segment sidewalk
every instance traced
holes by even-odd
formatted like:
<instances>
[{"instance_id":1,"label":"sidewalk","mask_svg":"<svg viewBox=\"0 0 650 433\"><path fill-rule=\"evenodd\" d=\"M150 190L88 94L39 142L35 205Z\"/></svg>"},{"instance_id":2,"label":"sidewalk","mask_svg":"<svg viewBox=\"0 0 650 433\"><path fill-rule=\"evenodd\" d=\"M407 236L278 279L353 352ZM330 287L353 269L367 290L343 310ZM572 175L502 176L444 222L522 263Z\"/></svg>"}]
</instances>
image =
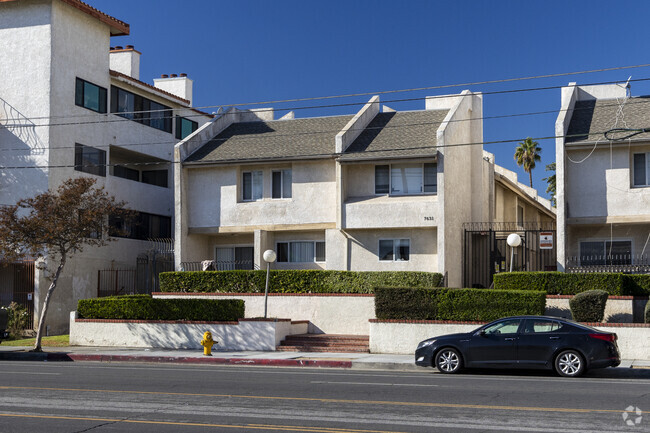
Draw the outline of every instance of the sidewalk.
<instances>
[{"instance_id":1,"label":"sidewalk","mask_svg":"<svg viewBox=\"0 0 650 433\"><path fill-rule=\"evenodd\" d=\"M0 345L0 361L78 361L167 363L249 365L296 367L348 368L353 369L415 370L424 371L422 367L415 366L413 355L376 354L360 353L324 353L302 352L265 352L261 351L229 352L213 351L213 357L204 356L202 350L126 348L96 347L75 346L71 347L45 348L43 353L29 352L30 347L13 347ZM650 361L634 360L622 360L620 368L650 369Z\"/></svg>"}]
</instances>

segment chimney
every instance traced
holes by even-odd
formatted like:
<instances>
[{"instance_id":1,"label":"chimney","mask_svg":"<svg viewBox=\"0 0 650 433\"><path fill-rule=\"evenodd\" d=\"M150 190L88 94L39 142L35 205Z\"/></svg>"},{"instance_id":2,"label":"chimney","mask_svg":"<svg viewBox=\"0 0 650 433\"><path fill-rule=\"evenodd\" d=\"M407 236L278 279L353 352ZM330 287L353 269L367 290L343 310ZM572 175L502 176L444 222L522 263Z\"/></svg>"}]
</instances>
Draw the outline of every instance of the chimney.
<instances>
[{"instance_id":1,"label":"chimney","mask_svg":"<svg viewBox=\"0 0 650 433\"><path fill-rule=\"evenodd\" d=\"M139 81L140 56L141 54L139 51L135 50L133 45L127 45L125 49L120 45L110 49L110 69L127 75Z\"/></svg>"},{"instance_id":2,"label":"chimney","mask_svg":"<svg viewBox=\"0 0 650 433\"><path fill-rule=\"evenodd\" d=\"M179 74L162 74L160 78L153 79L155 87L179 97L190 101L190 106L192 105L193 81L187 77L187 73L183 73Z\"/></svg>"}]
</instances>

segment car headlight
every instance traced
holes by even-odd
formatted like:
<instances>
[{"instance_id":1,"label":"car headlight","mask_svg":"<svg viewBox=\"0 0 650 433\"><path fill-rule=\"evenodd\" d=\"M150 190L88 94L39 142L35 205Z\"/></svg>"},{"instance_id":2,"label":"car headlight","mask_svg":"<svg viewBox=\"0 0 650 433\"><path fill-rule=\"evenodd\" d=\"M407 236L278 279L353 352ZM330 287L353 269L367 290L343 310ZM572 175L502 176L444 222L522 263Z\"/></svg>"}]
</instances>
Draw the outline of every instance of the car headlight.
<instances>
[{"instance_id":1,"label":"car headlight","mask_svg":"<svg viewBox=\"0 0 650 433\"><path fill-rule=\"evenodd\" d=\"M435 343L437 341L435 340L427 340L420 343L419 344L417 348L417 349L421 349L422 348L427 347Z\"/></svg>"}]
</instances>

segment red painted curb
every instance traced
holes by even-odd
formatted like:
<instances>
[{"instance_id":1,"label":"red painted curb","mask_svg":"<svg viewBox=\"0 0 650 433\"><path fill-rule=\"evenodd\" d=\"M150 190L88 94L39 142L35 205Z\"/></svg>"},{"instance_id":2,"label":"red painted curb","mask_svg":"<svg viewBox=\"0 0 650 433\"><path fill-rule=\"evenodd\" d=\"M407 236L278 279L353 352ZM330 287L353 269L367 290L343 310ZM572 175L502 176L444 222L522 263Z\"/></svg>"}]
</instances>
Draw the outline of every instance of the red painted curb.
<instances>
[{"instance_id":1,"label":"red painted curb","mask_svg":"<svg viewBox=\"0 0 650 433\"><path fill-rule=\"evenodd\" d=\"M239 365L254 365L273 366L296 367L316 367L339 368L352 368L352 361L330 360L290 359L261 359L239 358L197 357L176 357L154 356L111 355L101 354L78 354L70 353L66 355L69 360L76 361L113 362L137 362L160 363L214 364Z\"/></svg>"}]
</instances>

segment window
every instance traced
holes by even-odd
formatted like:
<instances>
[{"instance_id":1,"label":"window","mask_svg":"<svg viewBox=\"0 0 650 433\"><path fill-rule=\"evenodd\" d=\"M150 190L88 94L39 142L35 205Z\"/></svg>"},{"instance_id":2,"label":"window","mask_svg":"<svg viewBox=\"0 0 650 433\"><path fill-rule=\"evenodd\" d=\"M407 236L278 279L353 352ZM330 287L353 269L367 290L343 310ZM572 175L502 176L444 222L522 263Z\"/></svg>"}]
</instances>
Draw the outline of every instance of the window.
<instances>
[{"instance_id":1,"label":"window","mask_svg":"<svg viewBox=\"0 0 650 433\"><path fill-rule=\"evenodd\" d=\"M633 155L633 186L650 186L650 153L637 153Z\"/></svg>"},{"instance_id":2,"label":"window","mask_svg":"<svg viewBox=\"0 0 650 433\"><path fill-rule=\"evenodd\" d=\"M216 270L220 271L227 270L254 270L254 262L253 258L254 254L254 247L217 247L215 252L216 260Z\"/></svg>"},{"instance_id":3,"label":"window","mask_svg":"<svg viewBox=\"0 0 650 433\"><path fill-rule=\"evenodd\" d=\"M121 116L160 130L171 133L172 131L172 112L170 108L141 96L117 87L111 86L111 112Z\"/></svg>"},{"instance_id":4,"label":"window","mask_svg":"<svg viewBox=\"0 0 650 433\"><path fill-rule=\"evenodd\" d=\"M272 171L272 199L291 198L292 190L292 169L287 169L279 171Z\"/></svg>"},{"instance_id":5,"label":"window","mask_svg":"<svg viewBox=\"0 0 650 433\"><path fill-rule=\"evenodd\" d=\"M424 164L401 164L381 165L375 166L375 194L407 195L416 194L433 194L437 193L437 164L433 163L426 163Z\"/></svg>"},{"instance_id":6,"label":"window","mask_svg":"<svg viewBox=\"0 0 650 433\"><path fill-rule=\"evenodd\" d=\"M519 205L517 205L517 224L519 227L523 227L524 223L524 210L523 206Z\"/></svg>"},{"instance_id":7,"label":"window","mask_svg":"<svg viewBox=\"0 0 650 433\"><path fill-rule=\"evenodd\" d=\"M185 138L198 129L198 123L189 119L177 116L176 119L175 133L175 137L180 140Z\"/></svg>"},{"instance_id":8,"label":"window","mask_svg":"<svg viewBox=\"0 0 650 433\"><path fill-rule=\"evenodd\" d=\"M489 335L510 334L515 334L519 327L521 319L508 319L510 320L505 320L492 325L484 329L485 333Z\"/></svg>"},{"instance_id":9,"label":"window","mask_svg":"<svg viewBox=\"0 0 650 433\"><path fill-rule=\"evenodd\" d=\"M75 146L75 170L100 176L106 176L106 152L102 150L76 143Z\"/></svg>"},{"instance_id":10,"label":"window","mask_svg":"<svg viewBox=\"0 0 650 433\"><path fill-rule=\"evenodd\" d=\"M250 172L242 172L242 201L251 201L258 200L262 199L263 193L263 171L254 171Z\"/></svg>"},{"instance_id":11,"label":"window","mask_svg":"<svg viewBox=\"0 0 650 433\"><path fill-rule=\"evenodd\" d=\"M158 170L142 170L142 182L153 185L168 188L168 169L160 169Z\"/></svg>"},{"instance_id":12,"label":"window","mask_svg":"<svg viewBox=\"0 0 650 433\"><path fill-rule=\"evenodd\" d=\"M76 78L75 97L75 105L100 113L106 113L107 107L107 89L103 88L79 78Z\"/></svg>"},{"instance_id":13,"label":"window","mask_svg":"<svg viewBox=\"0 0 650 433\"><path fill-rule=\"evenodd\" d=\"M171 217L164 216L140 212L135 212L131 218L116 217L114 216L109 217L109 236L141 240L145 240L153 238L172 238Z\"/></svg>"},{"instance_id":14,"label":"window","mask_svg":"<svg viewBox=\"0 0 650 433\"><path fill-rule=\"evenodd\" d=\"M408 261L410 254L410 239L390 239L388 240L379 240L379 261Z\"/></svg>"},{"instance_id":15,"label":"window","mask_svg":"<svg viewBox=\"0 0 650 433\"><path fill-rule=\"evenodd\" d=\"M580 264L584 266L595 265L618 265L631 264L631 241L585 241L580 243Z\"/></svg>"},{"instance_id":16,"label":"window","mask_svg":"<svg viewBox=\"0 0 650 433\"><path fill-rule=\"evenodd\" d=\"M135 181L140 181L140 171L133 169L120 165L115 165L113 168L113 175L117 177Z\"/></svg>"},{"instance_id":17,"label":"window","mask_svg":"<svg viewBox=\"0 0 650 433\"><path fill-rule=\"evenodd\" d=\"M325 254L325 241L294 241L292 242L278 242L276 246L277 256L277 262L284 262L301 263L310 262L322 262L326 261Z\"/></svg>"},{"instance_id":18,"label":"window","mask_svg":"<svg viewBox=\"0 0 650 433\"><path fill-rule=\"evenodd\" d=\"M556 321L548 320L536 320L530 319L526 321L523 333L542 333L557 332L561 327L560 323Z\"/></svg>"}]
</instances>

